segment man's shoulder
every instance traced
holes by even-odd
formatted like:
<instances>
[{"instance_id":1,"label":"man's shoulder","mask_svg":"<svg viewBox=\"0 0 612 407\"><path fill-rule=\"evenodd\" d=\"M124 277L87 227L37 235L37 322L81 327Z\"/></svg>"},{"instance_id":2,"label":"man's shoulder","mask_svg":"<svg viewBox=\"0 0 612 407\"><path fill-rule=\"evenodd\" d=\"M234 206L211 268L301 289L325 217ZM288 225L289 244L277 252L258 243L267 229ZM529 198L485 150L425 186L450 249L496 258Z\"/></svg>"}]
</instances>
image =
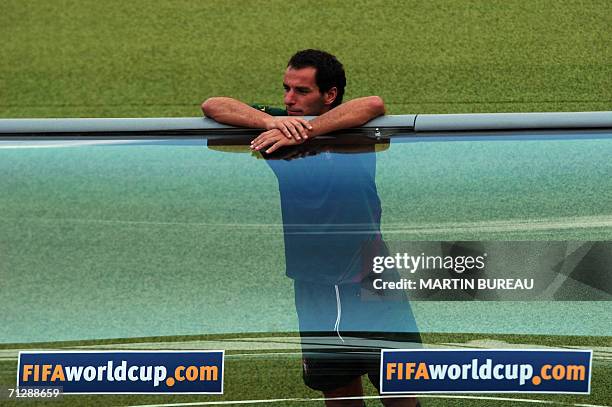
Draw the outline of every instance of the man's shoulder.
<instances>
[{"instance_id":1,"label":"man's shoulder","mask_svg":"<svg viewBox=\"0 0 612 407\"><path fill-rule=\"evenodd\" d=\"M260 104L251 104L251 107L264 112L272 116L287 116L288 114L286 110L282 108L269 106L268 105Z\"/></svg>"}]
</instances>

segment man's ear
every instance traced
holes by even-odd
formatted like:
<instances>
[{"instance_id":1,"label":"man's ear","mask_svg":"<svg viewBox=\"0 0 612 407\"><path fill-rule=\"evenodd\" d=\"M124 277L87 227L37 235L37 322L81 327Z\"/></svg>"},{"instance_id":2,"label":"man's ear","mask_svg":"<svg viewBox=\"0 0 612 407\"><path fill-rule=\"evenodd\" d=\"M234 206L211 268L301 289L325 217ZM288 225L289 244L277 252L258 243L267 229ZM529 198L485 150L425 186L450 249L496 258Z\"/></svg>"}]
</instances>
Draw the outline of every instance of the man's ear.
<instances>
[{"instance_id":1,"label":"man's ear","mask_svg":"<svg viewBox=\"0 0 612 407\"><path fill-rule=\"evenodd\" d=\"M331 87L328 91L324 93L324 104L327 105L331 105L335 100L338 94L338 91L336 87Z\"/></svg>"}]
</instances>

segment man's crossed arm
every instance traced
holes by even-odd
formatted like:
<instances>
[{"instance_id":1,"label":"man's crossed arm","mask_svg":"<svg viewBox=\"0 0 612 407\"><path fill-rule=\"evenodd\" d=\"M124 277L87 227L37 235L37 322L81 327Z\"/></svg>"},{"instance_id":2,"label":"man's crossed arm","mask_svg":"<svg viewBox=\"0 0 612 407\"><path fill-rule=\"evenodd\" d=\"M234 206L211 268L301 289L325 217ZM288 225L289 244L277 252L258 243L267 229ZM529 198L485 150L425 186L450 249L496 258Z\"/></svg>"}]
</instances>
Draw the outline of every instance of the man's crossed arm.
<instances>
[{"instance_id":1,"label":"man's crossed arm","mask_svg":"<svg viewBox=\"0 0 612 407\"><path fill-rule=\"evenodd\" d=\"M203 102L201 107L204 114L218 122L235 126L270 130L277 129L281 131L286 137L299 139L307 138L307 132L311 127L308 121L300 117L274 116L252 107L238 100L227 97L212 97Z\"/></svg>"},{"instance_id":2,"label":"man's crossed arm","mask_svg":"<svg viewBox=\"0 0 612 407\"><path fill-rule=\"evenodd\" d=\"M306 139L315 137L335 131L360 126L376 117L385 114L385 108L383 100L377 96L370 96L351 100L336 107L327 112L308 121L300 117L286 117L272 116L235 99L224 97L215 97L207 99L202 105L202 109L205 115L221 123L242 127L267 129L251 142L251 149L258 150L267 148L266 152L271 153L283 146L303 143Z\"/></svg>"}]
</instances>

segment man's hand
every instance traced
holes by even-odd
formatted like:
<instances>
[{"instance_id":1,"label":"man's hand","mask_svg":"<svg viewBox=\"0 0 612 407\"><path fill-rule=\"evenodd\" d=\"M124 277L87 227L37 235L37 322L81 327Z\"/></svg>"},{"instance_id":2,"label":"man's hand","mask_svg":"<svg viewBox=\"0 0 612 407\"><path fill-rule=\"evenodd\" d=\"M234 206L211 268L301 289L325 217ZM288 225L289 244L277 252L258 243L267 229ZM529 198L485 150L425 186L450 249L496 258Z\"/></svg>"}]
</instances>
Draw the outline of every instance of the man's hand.
<instances>
[{"instance_id":1,"label":"man's hand","mask_svg":"<svg viewBox=\"0 0 612 407\"><path fill-rule=\"evenodd\" d=\"M280 130L275 128L262 133L256 138L251 142L251 149L258 151L267 147L270 146L265 152L269 154L275 151L279 148L284 146L288 146L297 145L303 143L305 139L296 140L295 138L289 138Z\"/></svg>"},{"instance_id":2,"label":"man's hand","mask_svg":"<svg viewBox=\"0 0 612 407\"><path fill-rule=\"evenodd\" d=\"M308 131L313 129L308 121L302 118L296 117L271 117L266 123L266 130L278 129L289 139L301 140L308 138Z\"/></svg>"}]
</instances>

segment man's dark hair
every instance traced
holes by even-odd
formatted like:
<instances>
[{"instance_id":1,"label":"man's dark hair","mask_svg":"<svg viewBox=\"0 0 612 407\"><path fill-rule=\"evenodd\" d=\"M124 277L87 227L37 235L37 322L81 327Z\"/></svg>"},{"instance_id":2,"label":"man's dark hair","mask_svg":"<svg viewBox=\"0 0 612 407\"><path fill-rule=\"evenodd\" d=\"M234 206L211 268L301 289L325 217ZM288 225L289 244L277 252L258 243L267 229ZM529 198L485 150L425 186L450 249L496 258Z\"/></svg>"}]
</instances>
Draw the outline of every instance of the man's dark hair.
<instances>
[{"instance_id":1,"label":"man's dark hair","mask_svg":"<svg viewBox=\"0 0 612 407\"><path fill-rule=\"evenodd\" d=\"M321 92L327 92L333 87L337 87L337 96L331 106L332 108L341 105L346 84L346 79L343 65L339 62L335 56L324 51L311 49L299 51L288 61L288 66L296 69L300 69L308 67L312 67L316 69L315 80L318 87Z\"/></svg>"}]
</instances>

